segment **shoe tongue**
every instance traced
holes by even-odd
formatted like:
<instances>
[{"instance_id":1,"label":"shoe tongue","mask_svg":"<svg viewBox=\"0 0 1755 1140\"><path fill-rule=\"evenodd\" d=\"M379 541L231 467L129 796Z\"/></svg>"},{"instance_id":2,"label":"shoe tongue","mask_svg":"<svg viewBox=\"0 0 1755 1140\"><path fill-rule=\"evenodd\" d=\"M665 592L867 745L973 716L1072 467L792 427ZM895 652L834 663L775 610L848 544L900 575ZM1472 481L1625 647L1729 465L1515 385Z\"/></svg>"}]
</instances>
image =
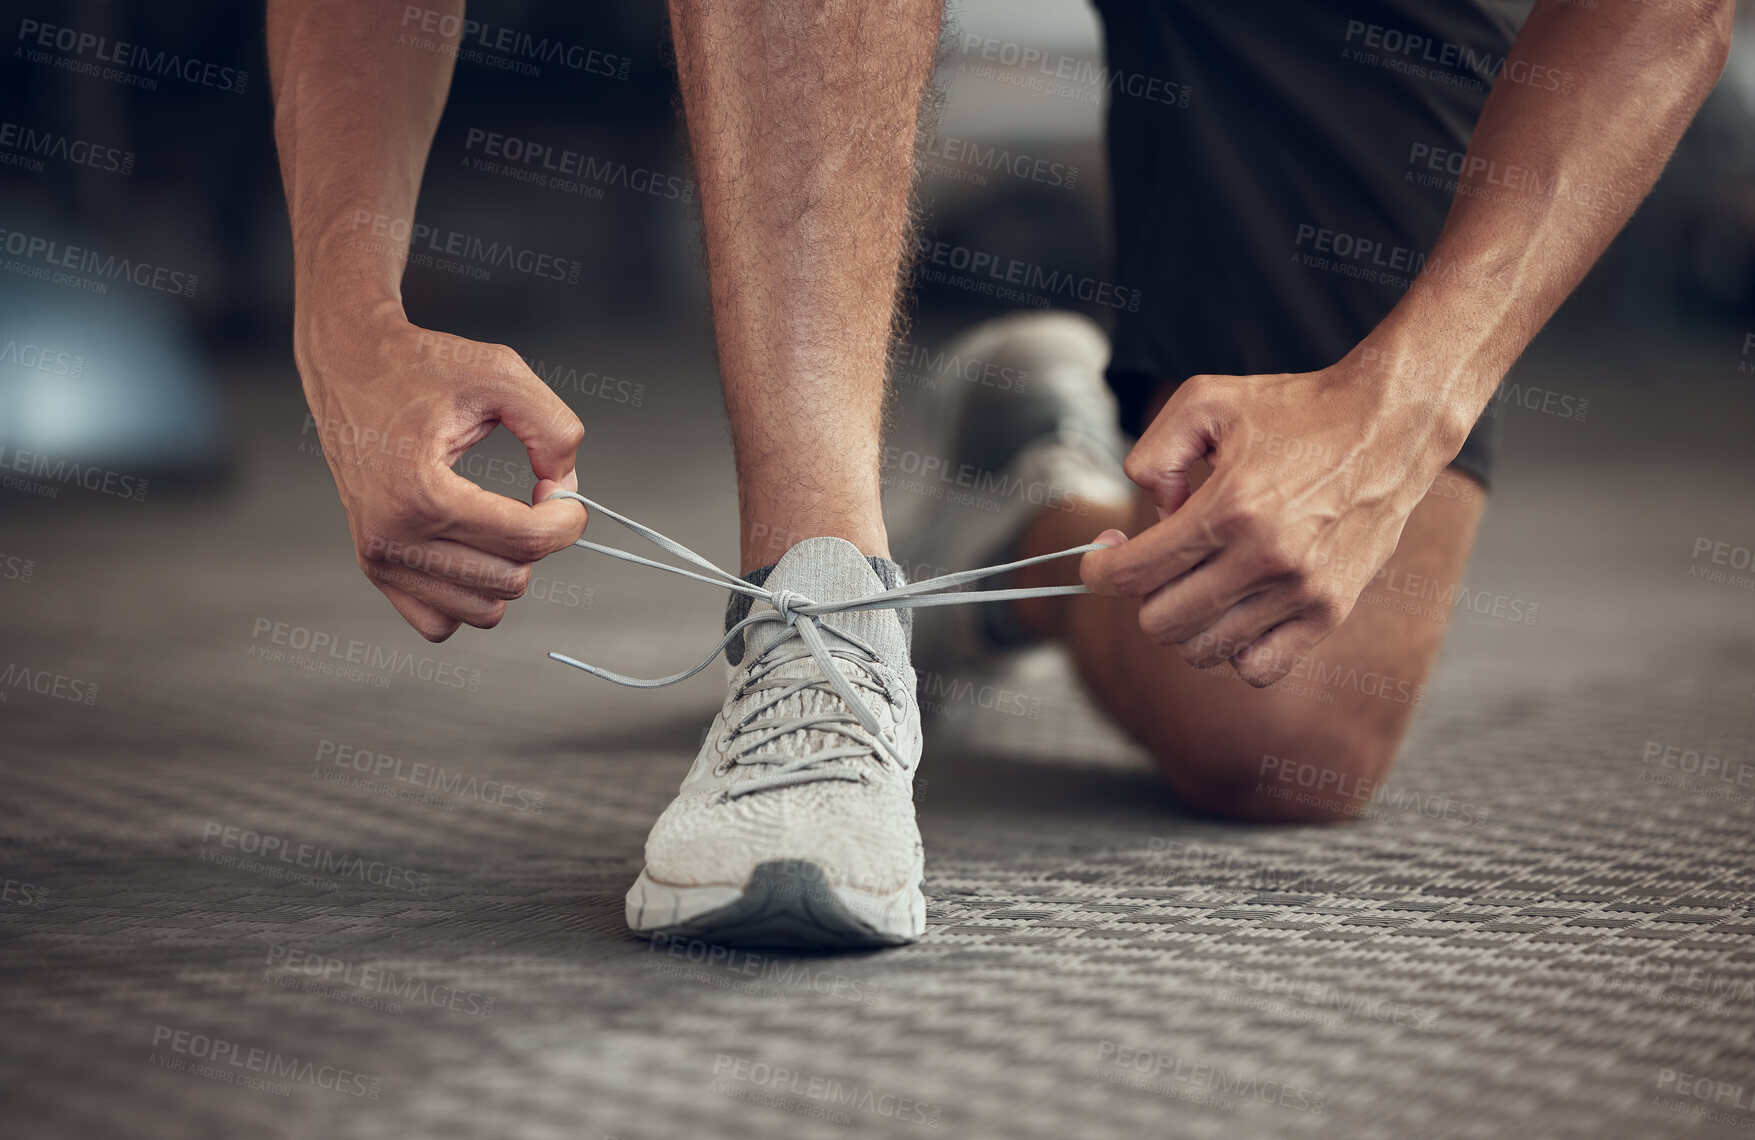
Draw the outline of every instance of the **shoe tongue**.
<instances>
[{"instance_id":1,"label":"shoe tongue","mask_svg":"<svg viewBox=\"0 0 1755 1140\"><path fill-rule=\"evenodd\" d=\"M837 537L816 537L799 542L785 554L761 584L771 592L790 591L817 603L843 602L869 598L887 589L868 559L852 543ZM883 662L897 668L905 668L909 660L908 638L898 611L888 608L820 615L817 620L850 632L872 647ZM743 660L754 660L788 632L782 623L764 622L750 627L745 634L748 646ZM775 612L775 606L758 599L750 606L750 613ZM839 640L829 630L823 630L824 640L832 646Z\"/></svg>"}]
</instances>

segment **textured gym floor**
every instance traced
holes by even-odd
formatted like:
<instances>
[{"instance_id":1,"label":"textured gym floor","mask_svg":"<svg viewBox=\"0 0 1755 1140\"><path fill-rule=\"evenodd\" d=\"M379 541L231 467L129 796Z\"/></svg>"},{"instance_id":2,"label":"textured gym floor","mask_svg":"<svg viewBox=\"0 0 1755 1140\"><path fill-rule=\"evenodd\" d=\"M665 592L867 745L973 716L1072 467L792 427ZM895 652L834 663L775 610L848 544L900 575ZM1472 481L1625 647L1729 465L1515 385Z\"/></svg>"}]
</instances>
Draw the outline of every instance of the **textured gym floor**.
<instances>
[{"instance_id":1,"label":"textured gym floor","mask_svg":"<svg viewBox=\"0 0 1755 1140\"><path fill-rule=\"evenodd\" d=\"M918 801L928 852L929 932L920 945L879 955L765 956L635 941L620 918L646 829L679 781L717 699L713 672L672 690L631 694L546 661L551 647L635 673L690 663L716 639L721 595L577 551L555 557L499 630L426 647L359 576L287 362L265 364L276 384L235 384L239 477L227 491L152 490L138 503L63 488L53 501L6 491L3 551L33 567L0 581L0 703L4 1130L17 1137L1350 1136L1363 1138L1740 1136L1755 1122L1755 598L1699 541L1755 546L1755 395L1721 341L1696 352L1604 361L1552 350L1523 369L1525 384L1590 400L1585 418L1508 408L1506 458L1468 583L1503 611L1460 614L1399 769L1365 821L1334 827L1236 827L1183 815L1129 747L1098 723L1051 652L976 686L942 678ZM722 560L735 551L728 445L699 351L653 341L643 403L587 409L586 487L607 502Z\"/></svg>"}]
</instances>

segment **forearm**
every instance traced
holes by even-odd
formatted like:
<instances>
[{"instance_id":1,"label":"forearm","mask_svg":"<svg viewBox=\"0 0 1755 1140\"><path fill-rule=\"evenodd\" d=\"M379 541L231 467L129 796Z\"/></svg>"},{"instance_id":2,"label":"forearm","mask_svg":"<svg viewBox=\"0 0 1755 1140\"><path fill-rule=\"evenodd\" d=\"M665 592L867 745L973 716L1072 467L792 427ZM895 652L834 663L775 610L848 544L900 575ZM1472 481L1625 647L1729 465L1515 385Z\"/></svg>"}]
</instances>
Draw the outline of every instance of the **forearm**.
<instances>
[{"instance_id":1,"label":"forearm","mask_svg":"<svg viewBox=\"0 0 1755 1140\"><path fill-rule=\"evenodd\" d=\"M296 329L306 330L314 319L360 316L382 310L401 313L400 284L421 177L450 83L464 0L424 0L423 9L439 16L405 28L407 4L386 0L267 0L267 40L275 113L275 134L289 210L295 263ZM404 33L422 40L421 48L398 42Z\"/></svg>"},{"instance_id":2,"label":"forearm","mask_svg":"<svg viewBox=\"0 0 1755 1140\"><path fill-rule=\"evenodd\" d=\"M1587 272L1653 185L1682 134L1724 68L1734 7L1725 0L1677 0L1667 5L1607 0L1592 8L1540 0L1521 31L1475 129L1456 195L1442 232L1409 293L1354 354L1400 398L1425 404L1435 417L1432 447L1447 463L1515 360Z\"/></svg>"}]
</instances>

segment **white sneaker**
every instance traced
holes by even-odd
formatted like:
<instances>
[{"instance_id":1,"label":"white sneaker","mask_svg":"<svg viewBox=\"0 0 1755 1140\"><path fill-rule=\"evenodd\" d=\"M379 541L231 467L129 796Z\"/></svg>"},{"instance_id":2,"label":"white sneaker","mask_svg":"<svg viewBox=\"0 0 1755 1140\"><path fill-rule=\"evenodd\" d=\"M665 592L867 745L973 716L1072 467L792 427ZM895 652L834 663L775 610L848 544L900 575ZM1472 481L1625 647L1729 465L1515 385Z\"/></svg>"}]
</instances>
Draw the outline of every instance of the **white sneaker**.
<instances>
[{"instance_id":1,"label":"white sneaker","mask_svg":"<svg viewBox=\"0 0 1755 1140\"><path fill-rule=\"evenodd\" d=\"M973 571L915 585L886 586L868 559L846 540L821 536L794 545L759 586L726 572L680 545L573 492L557 492L621 523L708 573L681 570L581 539L581 547L725 587L754 599L749 612L701 664L671 677L647 680L625 677L557 653L550 657L618 683L649 688L681 681L705 668L722 648L733 658L728 695L675 799L655 823L646 843L646 865L627 896L626 919L634 931L731 944L801 948L850 948L910 944L924 932L923 849L914 811L912 785L921 754L920 715L905 623L896 611L992 598L994 593L934 593L1007 568ZM1078 586L1032 593L1078 593Z\"/></svg>"},{"instance_id":2,"label":"white sneaker","mask_svg":"<svg viewBox=\"0 0 1755 1140\"><path fill-rule=\"evenodd\" d=\"M912 781L921 753L920 719L906 637L898 613L880 609L817 618L810 626L780 621L749 627L741 665L733 667L726 700L675 800L658 819L646 843L646 866L626 900L628 924L635 931L687 935L719 942L812 947L894 945L916 941L924 930L923 849L914 813ZM771 591L817 603L868 599L886 588L864 555L845 539L806 539L787 552L763 584ZM804 630L812 628L830 660L827 668L809 644ZM779 614L773 604L757 600L750 614Z\"/></svg>"}]
</instances>

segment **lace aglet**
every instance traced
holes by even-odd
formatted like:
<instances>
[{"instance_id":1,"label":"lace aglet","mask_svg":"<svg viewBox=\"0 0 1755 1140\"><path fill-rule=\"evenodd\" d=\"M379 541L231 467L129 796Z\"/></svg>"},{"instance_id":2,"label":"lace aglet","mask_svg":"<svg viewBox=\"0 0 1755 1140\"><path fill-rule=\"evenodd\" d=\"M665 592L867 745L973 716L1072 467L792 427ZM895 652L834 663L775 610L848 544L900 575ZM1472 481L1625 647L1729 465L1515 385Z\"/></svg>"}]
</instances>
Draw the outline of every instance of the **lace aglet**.
<instances>
[{"instance_id":1,"label":"lace aglet","mask_svg":"<svg viewBox=\"0 0 1755 1140\"><path fill-rule=\"evenodd\" d=\"M604 671L569 656L556 652L550 652L547 656L551 659L578 669L594 676L605 677Z\"/></svg>"}]
</instances>

